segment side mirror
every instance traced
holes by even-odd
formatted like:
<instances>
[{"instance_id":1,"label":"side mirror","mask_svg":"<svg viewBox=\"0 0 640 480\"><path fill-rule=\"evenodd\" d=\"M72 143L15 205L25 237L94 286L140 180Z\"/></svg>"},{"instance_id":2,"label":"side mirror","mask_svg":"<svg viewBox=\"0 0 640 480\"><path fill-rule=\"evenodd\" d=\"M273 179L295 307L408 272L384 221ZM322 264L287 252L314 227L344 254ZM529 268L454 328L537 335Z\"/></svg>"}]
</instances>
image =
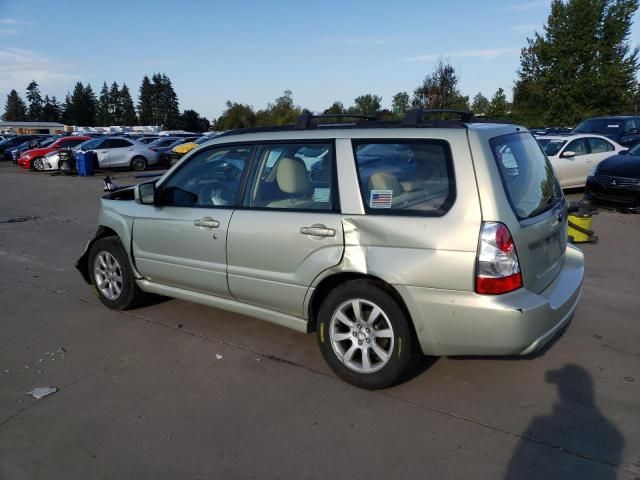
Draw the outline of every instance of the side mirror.
<instances>
[{"instance_id":1,"label":"side mirror","mask_svg":"<svg viewBox=\"0 0 640 480\"><path fill-rule=\"evenodd\" d=\"M156 193L155 182L148 182L137 185L134 191L136 201L141 204L147 205L151 205L155 204L156 198Z\"/></svg>"},{"instance_id":2,"label":"side mirror","mask_svg":"<svg viewBox=\"0 0 640 480\"><path fill-rule=\"evenodd\" d=\"M561 157L566 158L571 158L575 157L576 153L573 151L566 151L562 153Z\"/></svg>"},{"instance_id":3,"label":"side mirror","mask_svg":"<svg viewBox=\"0 0 640 480\"><path fill-rule=\"evenodd\" d=\"M627 135L635 135L639 133L639 130L637 128L633 128L628 130L624 133Z\"/></svg>"}]
</instances>

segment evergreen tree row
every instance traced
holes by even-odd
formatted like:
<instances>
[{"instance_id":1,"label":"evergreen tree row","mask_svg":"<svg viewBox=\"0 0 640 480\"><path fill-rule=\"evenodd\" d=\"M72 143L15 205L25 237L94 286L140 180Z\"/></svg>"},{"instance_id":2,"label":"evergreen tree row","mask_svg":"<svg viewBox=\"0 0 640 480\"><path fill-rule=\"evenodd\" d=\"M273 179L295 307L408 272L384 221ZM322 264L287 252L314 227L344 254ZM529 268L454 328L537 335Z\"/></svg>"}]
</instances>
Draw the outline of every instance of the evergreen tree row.
<instances>
[{"instance_id":1,"label":"evergreen tree row","mask_svg":"<svg viewBox=\"0 0 640 480\"><path fill-rule=\"evenodd\" d=\"M193 110L186 110L180 114L178 99L170 79L164 74L156 73L150 78L145 76L140 87L137 110L128 87L124 82L121 87L114 81L109 87L105 81L98 97L89 84L76 83L72 92L67 94L63 104L59 103L55 96L42 95L38 84L33 80L26 88L26 103L15 89L7 95L4 113L1 118L6 121L42 121L61 122L69 125L86 126L103 126L161 125L164 129L176 129L180 128L191 131L206 131L209 127L209 121Z\"/></svg>"}]
</instances>

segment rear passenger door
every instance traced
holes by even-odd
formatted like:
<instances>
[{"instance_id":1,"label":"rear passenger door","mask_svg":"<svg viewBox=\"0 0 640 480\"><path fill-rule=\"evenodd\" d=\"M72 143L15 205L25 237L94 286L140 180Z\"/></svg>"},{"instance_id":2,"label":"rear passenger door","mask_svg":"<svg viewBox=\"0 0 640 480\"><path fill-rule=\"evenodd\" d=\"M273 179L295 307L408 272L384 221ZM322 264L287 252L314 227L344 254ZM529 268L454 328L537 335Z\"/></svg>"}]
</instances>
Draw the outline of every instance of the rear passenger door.
<instances>
[{"instance_id":1,"label":"rear passenger door","mask_svg":"<svg viewBox=\"0 0 640 480\"><path fill-rule=\"evenodd\" d=\"M303 305L308 288L321 272L340 263L344 248L342 225L335 176L335 152L333 142L324 141L312 143L287 142L258 145L253 166L241 208L235 211L230 223L227 246L228 280L230 292L237 300L304 318Z\"/></svg>"},{"instance_id":2,"label":"rear passenger door","mask_svg":"<svg viewBox=\"0 0 640 480\"><path fill-rule=\"evenodd\" d=\"M112 168L117 167L128 167L130 159L130 152L135 144L125 139L120 139L116 138L107 140L108 144L108 166Z\"/></svg>"}]
</instances>

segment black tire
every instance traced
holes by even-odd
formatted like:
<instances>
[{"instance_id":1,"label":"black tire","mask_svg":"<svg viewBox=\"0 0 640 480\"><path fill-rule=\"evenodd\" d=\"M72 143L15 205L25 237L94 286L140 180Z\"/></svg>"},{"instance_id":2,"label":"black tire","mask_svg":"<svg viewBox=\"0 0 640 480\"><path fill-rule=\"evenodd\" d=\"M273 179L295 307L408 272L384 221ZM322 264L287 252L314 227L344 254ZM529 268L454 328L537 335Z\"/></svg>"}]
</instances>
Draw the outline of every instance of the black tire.
<instances>
[{"instance_id":1,"label":"black tire","mask_svg":"<svg viewBox=\"0 0 640 480\"><path fill-rule=\"evenodd\" d=\"M130 264L129 259L118 237L111 236L99 239L92 246L89 254L88 263L89 276L91 281L92 289L100 301L106 306L112 309L119 310L124 310L135 307L145 299L145 294L141 291L136 283ZM94 269L96 257L106 252L116 260L122 281L121 286L121 290L117 298L108 298L98 286Z\"/></svg>"},{"instance_id":2,"label":"black tire","mask_svg":"<svg viewBox=\"0 0 640 480\"><path fill-rule=\"evenodd\" d=\"M371 281L360 279L347 282L332 290L323 301L318 313L317 337L320 349L327 364L340 378L357 387L368 389L377 389L389 387L401 381L406 374L410 372L419 356L418 345L409 319L402 308L383 286ZM391 326L393 343L388 342L386 346L390 355L386 361L379 357L367 353L367 358L377 358L381 362L378 370L367 373L359 372L346 365L343 359L335 349L332 341L332 337L336 324L332 324L332 319L337 311L344 308L353 300L363 300L362 313L363 319L371 305L377 306L382 312L382 322ZM364 347L356 346L357 335L365 333L339 324L347 330L337 333L341 335L351 332L355 339L348 338L341 343L352 342L346 345L357 349L354 358L356 358L359 349L363 367ZM377 338L369 338L369 333L365 342L378 342Z\"/></svg>"},{"instance_id":3,"label":"black tire","mask_svg":"<svg viewBox=\"0 0 640 480\"><path fill-rule=\"evenodd\" d=\"M134 171L145 171L148 165L147 159L141 156L136 156L131 160L130 165L131 169Z\"/></svg>"}]
</instances>

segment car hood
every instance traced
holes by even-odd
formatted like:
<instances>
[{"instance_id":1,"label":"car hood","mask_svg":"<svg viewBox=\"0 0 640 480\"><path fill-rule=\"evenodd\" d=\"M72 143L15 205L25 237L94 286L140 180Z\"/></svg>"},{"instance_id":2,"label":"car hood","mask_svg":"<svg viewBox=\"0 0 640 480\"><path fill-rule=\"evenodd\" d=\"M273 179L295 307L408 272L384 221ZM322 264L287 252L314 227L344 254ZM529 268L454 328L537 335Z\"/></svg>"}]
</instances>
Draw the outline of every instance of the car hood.
<instances>
[{"instance_id":1,"label":"car hood","mask_svg":"<svg viewBox=\"0 0 640 480\"><path fill-rule=\"evenodd\" d=\"M38 148L36 149L28 150L22 153L23 156L29 155L33 157L34 156L42 156L54 150L55 149L47 148Z\"/></svg>"},{"instance_id":2,"label":"car hood","mask_svg":"<svg viewBox=\"0 0 640 480\"><path fill-rule=\"evenodd\" d=\"M606 159L598 164L597 174L625 177L633 177L640 178L640 156L626 155L616 155Z\"/></svg>"}]
</instances>

